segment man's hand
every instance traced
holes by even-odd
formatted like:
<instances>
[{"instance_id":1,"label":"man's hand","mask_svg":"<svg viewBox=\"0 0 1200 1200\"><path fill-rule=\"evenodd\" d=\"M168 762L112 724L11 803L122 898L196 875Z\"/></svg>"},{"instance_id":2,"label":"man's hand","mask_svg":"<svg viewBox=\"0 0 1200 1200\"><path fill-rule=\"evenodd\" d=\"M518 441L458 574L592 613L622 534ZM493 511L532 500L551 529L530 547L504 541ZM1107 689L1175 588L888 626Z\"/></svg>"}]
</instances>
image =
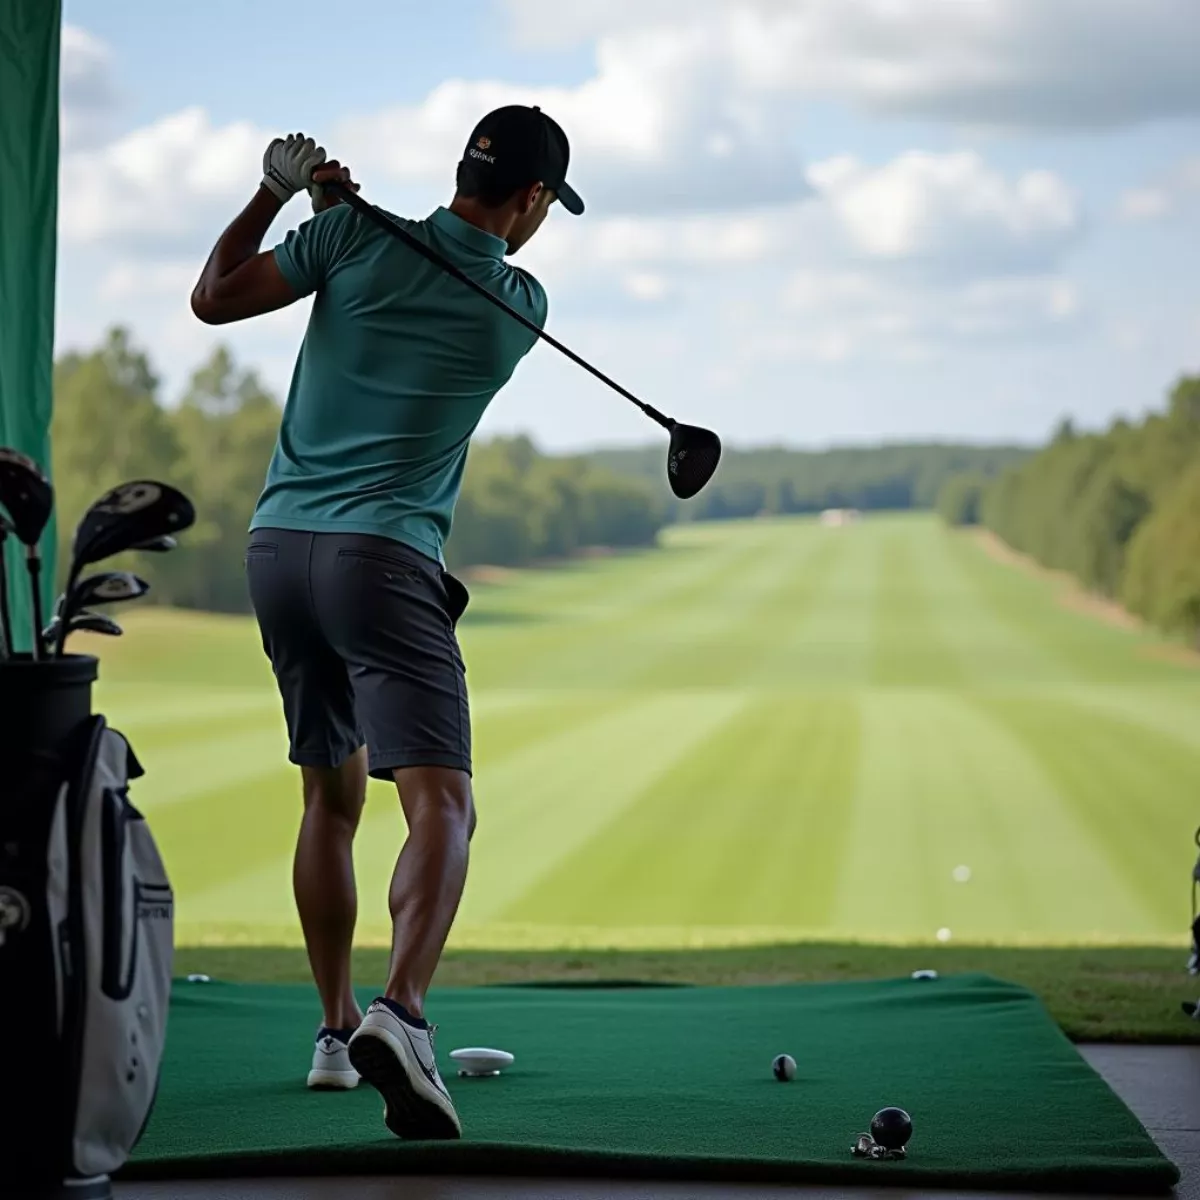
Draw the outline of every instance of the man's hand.
<instances>
[{"instance_id":1,"label":"man's hand","mask_svg":"<svg viewBox=\"0 0 1200 1200\"><path fill-rule=\"evenodd\" d=\"M311 195L313 212L318 213L343 202L340 196L326 192L323 185L332 182L341 183L355 193L359 192L360 186L352 180L350 170L342 165L336 160L330 160L312 172L312 183L309 189Z\"/></svg>"},{"instance_id":2,"label":"man's hand","mask_svg":"<svg viewBox=\"0 0 1200 1200\"><path fill-rule=\"evenodd\" d=\"M262 186L270 192L284 205L297 193L309 189L314 177L314 171L324 163L326 156L324 148L317 146L313 139L299 133L272 140L264 155Z\"/></svg>"}]
</instances>

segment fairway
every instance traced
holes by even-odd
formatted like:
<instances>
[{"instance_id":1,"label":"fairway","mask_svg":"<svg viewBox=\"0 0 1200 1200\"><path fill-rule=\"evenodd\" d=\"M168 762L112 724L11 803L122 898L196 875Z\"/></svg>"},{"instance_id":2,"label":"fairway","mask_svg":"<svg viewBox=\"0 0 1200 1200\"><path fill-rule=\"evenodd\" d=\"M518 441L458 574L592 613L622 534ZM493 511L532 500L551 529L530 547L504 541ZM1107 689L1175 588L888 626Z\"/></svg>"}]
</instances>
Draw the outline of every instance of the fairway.
<instances>
[{"instance_id":1,"label":"fairway","mask_svg":"<svg viewBox=\"0 0 1200 1200\"><path fill-rule=\"evenodd\" d=\"M944 927L955 941L1180 941L1187 925L1193 829L1200 821L1200 672L1152 635L1115 627L1062 606L1052 582L990 558L976 541L923 516L892 516L838 529L790 519L668 529L660 550L517 574L474 590L461 631L473 704L479 820L469 880L452 946L682 946L824 938L931 940ZM177 890L179 943L300 943L291 901L290 852L299 817L298 770L289 766L275 685L250 619L142 609L121 614L127 635L119 641L77 638L73 647L103 656L95 703L129 737L148 774L131 793L151 821ZM386 884L404 831L393 790L374 782L358 845L361 940L387 940Z\"/></svg>"}]
</instances>

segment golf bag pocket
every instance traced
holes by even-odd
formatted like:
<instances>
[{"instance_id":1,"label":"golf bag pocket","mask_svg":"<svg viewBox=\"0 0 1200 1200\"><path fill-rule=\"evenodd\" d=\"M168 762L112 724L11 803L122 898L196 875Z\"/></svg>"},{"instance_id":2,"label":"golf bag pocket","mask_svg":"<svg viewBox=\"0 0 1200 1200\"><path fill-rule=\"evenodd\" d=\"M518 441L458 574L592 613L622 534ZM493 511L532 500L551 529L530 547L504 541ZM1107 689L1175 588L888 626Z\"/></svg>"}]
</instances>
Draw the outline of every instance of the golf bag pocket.
<instances>
[{"instance_id":1,"label":"golf bag pocket","mask_svg":"<svg viewBox=\"0 0 1200 1200\"><path fill-rule=\"evenodd\" d=\"M143 773L125 738L96 717L92 742L63 824L55 829L66 838L50 853L65 852L67 871L50 872L66 882L66 903L51 904L67 914L59 926L63 1035L70 1103L68 1173L86 1177L112 1173L123 1165L146 1126L155 1099L165 1038L173 963L174 902L170 883L149 826L128 798L128 782Z\"/></svg>"}]
</instances>

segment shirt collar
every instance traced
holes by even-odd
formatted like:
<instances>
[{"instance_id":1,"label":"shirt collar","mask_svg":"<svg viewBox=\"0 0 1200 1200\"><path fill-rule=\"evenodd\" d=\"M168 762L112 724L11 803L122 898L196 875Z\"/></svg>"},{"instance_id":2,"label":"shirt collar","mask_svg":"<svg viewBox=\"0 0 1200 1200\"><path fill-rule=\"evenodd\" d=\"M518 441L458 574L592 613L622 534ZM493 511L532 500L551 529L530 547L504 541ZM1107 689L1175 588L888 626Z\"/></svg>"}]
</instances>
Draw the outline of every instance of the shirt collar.
<instances>
[{"instance_id":1,"label":"shirt collar","mask_svg":"<svg viewBox=\"0 0 1200 1200\"><path fill-rule=\"evenodd\" d=\"M503 259L507 252L507 244L505 240L473 225L443 206L439 206L431 215L429 221L444 233L479 253L498 259Z\"/></svg>"}]
</instances>

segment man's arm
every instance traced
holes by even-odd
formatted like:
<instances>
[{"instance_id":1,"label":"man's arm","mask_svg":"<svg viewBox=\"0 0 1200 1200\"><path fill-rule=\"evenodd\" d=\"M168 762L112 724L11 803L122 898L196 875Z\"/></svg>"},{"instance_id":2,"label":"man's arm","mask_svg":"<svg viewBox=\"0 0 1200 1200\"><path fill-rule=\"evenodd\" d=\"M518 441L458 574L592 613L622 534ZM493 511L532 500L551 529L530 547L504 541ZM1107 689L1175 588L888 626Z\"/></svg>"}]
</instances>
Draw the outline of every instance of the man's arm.
<instances>
[{"instance_id":1,"label":"man's arm","mask_svg":"<svg viewBox=\"0 0 1200 1200\"><path fill-rule=\"evenodd\" d=\"M191 295L192 312L204 323L215 325L238 321L282 308L300 298L282 274L271 251L259 252L267 231L282 208L282 202L263 185L243 210L219 238Z\"/></svg>"},{"instance_id":2,"label":"man's arm","mask_svg":"<svg viewBox=\"0 0 1200 1200\"><path fill-rule=\"evenodd\" d=\"M325 162L325 151L298 133L286 139L274 139L264 156L264 178L256 194L219 238L191 295L192 312L207 324L225 324L277 310L301 298L302 293L284 276L272 251L261 252L262 240L285 203L296 193L325 182L340 181L357 191L359 187L351 181L349 171L335 161ZM334 201L322 192L314 192L313 209L319 212Z\"/></svg>"}]
</instances>

